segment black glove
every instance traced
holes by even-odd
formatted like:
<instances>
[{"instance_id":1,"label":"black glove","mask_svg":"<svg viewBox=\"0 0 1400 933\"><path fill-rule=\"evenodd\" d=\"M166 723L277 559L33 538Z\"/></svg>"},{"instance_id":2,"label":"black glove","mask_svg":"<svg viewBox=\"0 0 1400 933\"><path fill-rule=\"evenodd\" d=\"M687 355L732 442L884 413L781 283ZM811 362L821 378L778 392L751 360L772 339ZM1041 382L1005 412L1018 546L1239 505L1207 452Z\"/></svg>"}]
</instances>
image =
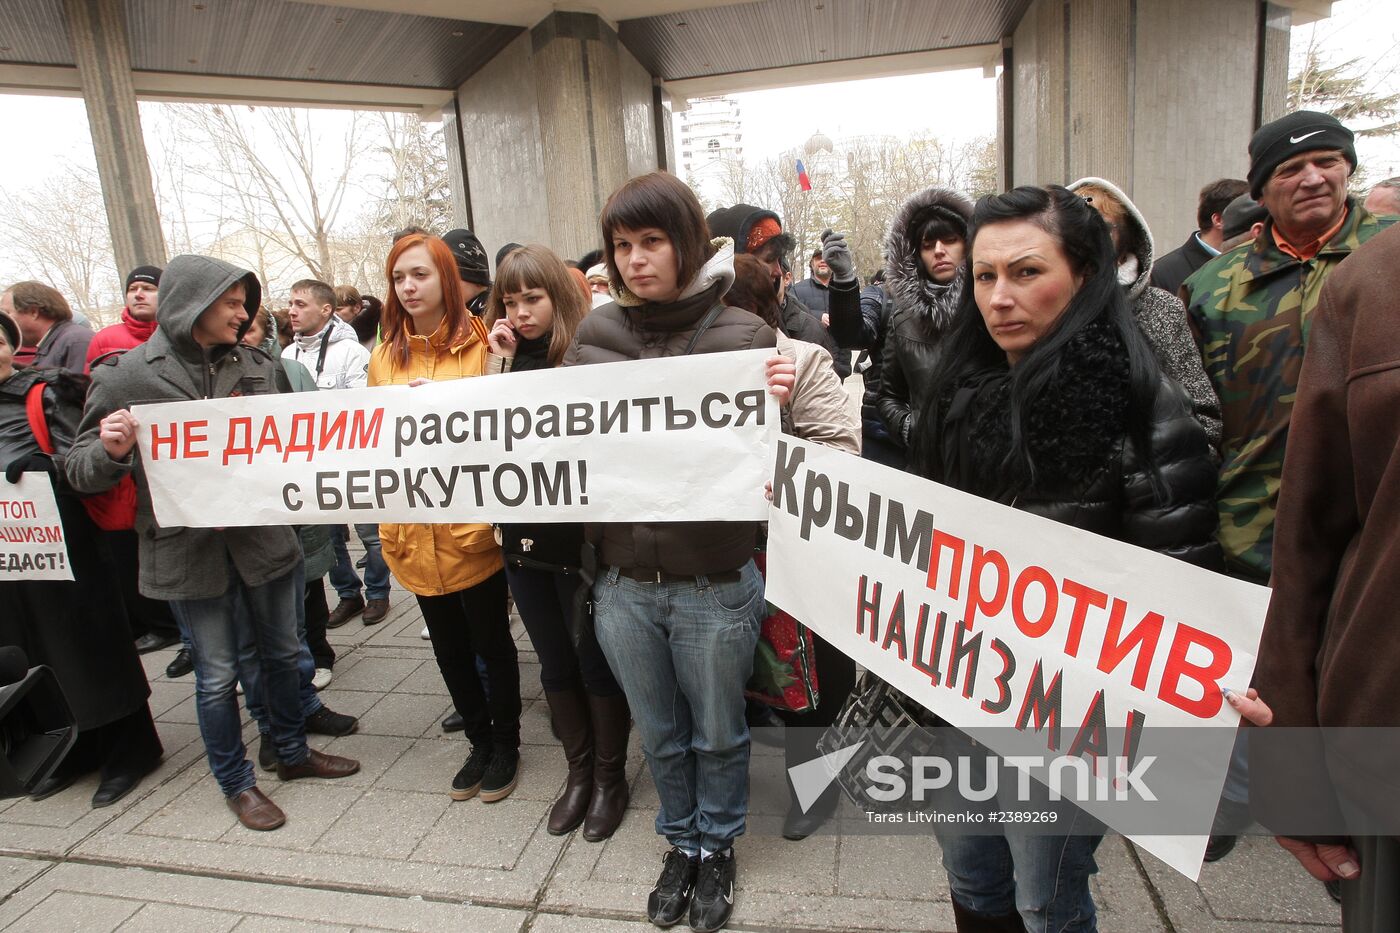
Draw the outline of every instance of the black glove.
<instances>
[{"instance_id":1,"label":"black glove","mask_svg":"<svg viewBox=\"0 0 1400 933\"><path fill-rule=\"evenodd\" d=\"M855 278L853 258L843 234L833 232L830 228L822 233L822 258L831 269L834 282L844 284L853 282Z\"/></svg>"},{"instance_id":2,"label":"black glove","mask_svg":"<svg viewBox=\"0 0 1400 933\"><path fill-rule=\"evenodd\" d=\"M42 472L52 474L58 472L54 463L47 455L37 453L23 455L9 463L5 469L5 479L12 484L18 483L22 472Z\"/></svg>"}]
</instances>

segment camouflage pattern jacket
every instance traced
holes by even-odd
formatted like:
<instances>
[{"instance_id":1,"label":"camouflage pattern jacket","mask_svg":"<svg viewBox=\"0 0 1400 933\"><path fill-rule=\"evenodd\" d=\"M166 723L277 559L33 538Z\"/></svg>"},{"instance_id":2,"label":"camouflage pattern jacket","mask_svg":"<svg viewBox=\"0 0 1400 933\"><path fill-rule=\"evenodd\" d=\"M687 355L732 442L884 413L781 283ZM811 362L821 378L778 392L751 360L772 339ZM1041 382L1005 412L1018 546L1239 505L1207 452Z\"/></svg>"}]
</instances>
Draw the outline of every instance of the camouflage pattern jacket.
<instances>
[{"instance_id":1,"label":"camouflage pattern jacket","mask_svg":"<svg viewBox=\"0 0 1400 933\"><path fill-rule=\"evenodd\" d=\"M1218 489L1219 535L1229 573L1267 585L1270 576L1274 518L1289 426L1313 312L1327 277L1350 253L1393 221L1370 214L1354 198L1348 198L1348 216L1342 226L1311 261L1302 262L1277 248L1271 222L1256 240L1239 246L1202 266L1183 285L1189 319L1200 343L1206 371L1220 399L1223 420L1222 459Z\"/></svg>"}]
</instances>

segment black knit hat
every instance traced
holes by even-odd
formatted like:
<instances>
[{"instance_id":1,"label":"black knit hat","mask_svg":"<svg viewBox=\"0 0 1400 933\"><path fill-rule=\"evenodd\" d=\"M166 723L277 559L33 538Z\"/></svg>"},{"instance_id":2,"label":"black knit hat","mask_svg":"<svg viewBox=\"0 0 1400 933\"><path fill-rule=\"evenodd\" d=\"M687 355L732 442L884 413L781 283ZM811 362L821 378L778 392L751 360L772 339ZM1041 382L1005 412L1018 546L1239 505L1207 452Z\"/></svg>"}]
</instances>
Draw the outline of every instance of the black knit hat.
<instances>
[{"instance_id":1,"label":"black knit hat","mask_svg":"<svg viewBox=\"0 0 1400 933\"><path fill-rule=\"evenodd\" d=\"M22 342L17 322L4 312L0 310L0 330L4 330L4 337L13 352L20 349Z\"/></svg>"},{"instance_id":2,"label":"black knit hat","mask_svg":"<svg viewBox=\"0 0 1400 933\"><path fill-rule=\"evenodd\" d=\"M1230 202L1222 213L1222 236L1226 241L1246 232L1256 223L1267 221L1268 210L1247 194L1241 194Z\"/></svg>"},{"instance_id":3,"label":"black knit hat","mask_svg":"<svg viewBox=\"0 0 1400 933\"><path fill-rule=\"evenodd\" d=\"M1261 195L1263 187L1281 163L1301 153L1319 150L1341 150L1354 172L1357 162L1353 132L1331 115L1319 112L1302 110L1292 113L1259 128L1251 139L1248 149L1251 162L1247 177L1250 187L1250 195L1257 200Z\"/></svg>"},{"instance_id":4,"label":"black knit hat","mask_svg":"<svg viewBox=\"0 0 1400 933\"><path fill-rule=\"evenodd\" d=\"M444 234L443 238L456 259L460 278L464 281L488 287L491 283L490 272L487 262L487 255L480 241L470 230L459 228Z\"/></svg>"},{"instance_id":5,"label":"black knit hat","mask_svg":"<svg viewBox=\"0 0 1400 933\"><path fill-rule=\"evenodd\" d=\"M523 248L522 244L512 242L506 244L497 251L495 258L495 267L499 270L502 260L515 250Z\"/></svg>"},{"instance_id":6,"label":"black knit hat","mask_svg":"<svg viewBox=\"0 0 1400 933\"><path fill-rule=\"evenodd\" d=\"M132 269L128 274L125 281L124 290L129 290L133 283L139 281L158 287L161 275L163 270L159 267L148 265L143 265Z\"/></svg>"}]
</instances>

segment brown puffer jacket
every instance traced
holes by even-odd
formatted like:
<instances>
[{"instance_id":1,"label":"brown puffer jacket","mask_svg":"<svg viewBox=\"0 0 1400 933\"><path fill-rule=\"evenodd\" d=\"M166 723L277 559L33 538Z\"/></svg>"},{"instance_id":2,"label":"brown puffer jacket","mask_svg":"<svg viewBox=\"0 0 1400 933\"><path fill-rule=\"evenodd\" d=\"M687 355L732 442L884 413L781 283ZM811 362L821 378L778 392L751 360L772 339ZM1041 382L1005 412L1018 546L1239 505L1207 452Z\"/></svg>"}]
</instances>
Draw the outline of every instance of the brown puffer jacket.
<instances>
[{"instance_id":1,"label":"brown puffer jacket","mask_svg":"<svg viewBox=\"0 0 1400 933\"><path fill-rule=\"evenodd\" d=\"M710 276L710 284L697 293L667 306L640 302L628 293L618 294L619 302L597 308L585 318L565 359L565 366L681 356L698 325L733 280L731 251L727 279L721 270ZM599 563L620 567L664 571L677 574L711 574L740 568L752 557L756 540L757 522L675 522L671 523L623 523L589 524L586 529L587 538L598 550ZM737 308L727 307L700 337L693 354L776 347L775 333L755 315ZM713 259L700 276L713 272Z\"/></svg>"}]
</instances>

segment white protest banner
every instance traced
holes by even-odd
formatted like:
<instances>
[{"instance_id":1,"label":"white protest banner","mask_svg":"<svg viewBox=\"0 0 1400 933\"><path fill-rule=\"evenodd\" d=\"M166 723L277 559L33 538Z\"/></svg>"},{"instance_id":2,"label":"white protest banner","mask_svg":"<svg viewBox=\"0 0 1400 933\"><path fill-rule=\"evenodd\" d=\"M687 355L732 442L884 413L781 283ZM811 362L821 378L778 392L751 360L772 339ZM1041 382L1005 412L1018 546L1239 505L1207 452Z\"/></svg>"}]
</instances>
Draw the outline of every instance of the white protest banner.
<instances>
[{"instance_id":1,"label":"white protest banner","mask_svg":"<svg viewBox=\"0 0 1400 933\"><path fill-rule=\"evenodd\" d=\"M1156 769L1150 784L1160 793L1158 830L1122 832L1194 881L1198 874L1207 837L1163 833L1207 833L1223 782L1239 717L1223 699L1221 688L1245 689L1250 681L1270 592L1158 554L993 503L872 462L784 436L779 441L769 525L766 597L911 698L1004 756L1025 751L1027 739L1056 755L1126 760ZM1089 800L1080 806L1113 827L1121 811ZM1103 738L1115 729L1126 749L1109 748Z\"/></svg>"},{"instance_id":2,"label":"white protest banner","mask_svg":"<svg viewBox=\"0 0 1400 933\"><path fill-rule=\"evenodd\" d=\"M49 476L43 473L28 472L21 474L17 484L0 481L0 581L25 580L74 580L68 557L63 526Z\"/></svg>"},{"instance_id":3,"label":"white protest banner","mask_svg":"<svg viewBox=\"0 0 1400 933\"><path fill-rule=\"evenodd\" d=\"M597 521L673 521L762 520L767 512L764 490L779 422L777 406L766 392L764 361L773 350L752 350L486 376L424 385L137 405L138 440L157 520L162 527L368 522Z\"/></svg>"}]
</instances>

